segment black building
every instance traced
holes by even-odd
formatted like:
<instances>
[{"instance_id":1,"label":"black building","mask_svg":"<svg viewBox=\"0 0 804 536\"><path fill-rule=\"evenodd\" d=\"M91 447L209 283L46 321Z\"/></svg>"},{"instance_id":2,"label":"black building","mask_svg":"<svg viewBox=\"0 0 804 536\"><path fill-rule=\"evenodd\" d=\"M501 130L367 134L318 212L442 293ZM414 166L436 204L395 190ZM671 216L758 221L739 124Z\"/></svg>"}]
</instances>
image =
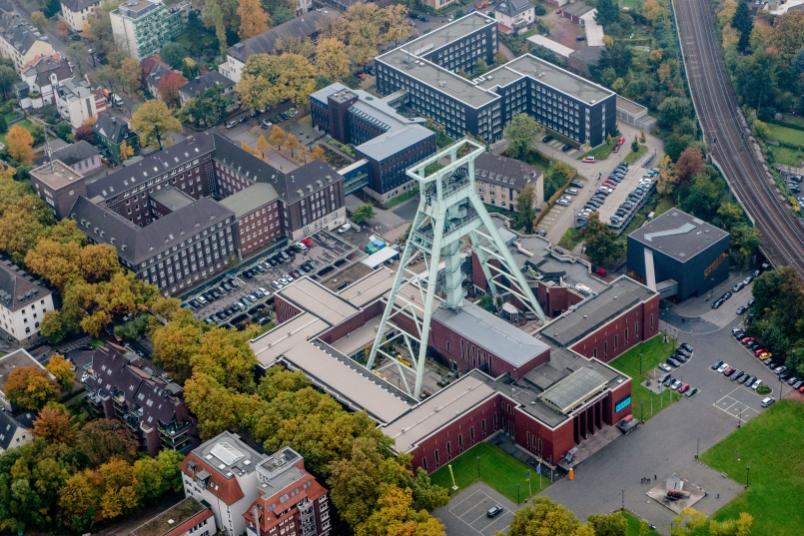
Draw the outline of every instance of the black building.
<instances>
[{"instance_id":1,"label":"black building","mask_svg":"<svg viewBox=\"0 0 804 536\"><path fill-rule=\"evenodd\" d=\"M642 226L628 236L627 261L629 271L637 274L648 287L658 290L663 298L676 297L680 300L703 294L727 278L729 269L729 233L677 209L673 208Z\"/></svg>"}]
</instances>

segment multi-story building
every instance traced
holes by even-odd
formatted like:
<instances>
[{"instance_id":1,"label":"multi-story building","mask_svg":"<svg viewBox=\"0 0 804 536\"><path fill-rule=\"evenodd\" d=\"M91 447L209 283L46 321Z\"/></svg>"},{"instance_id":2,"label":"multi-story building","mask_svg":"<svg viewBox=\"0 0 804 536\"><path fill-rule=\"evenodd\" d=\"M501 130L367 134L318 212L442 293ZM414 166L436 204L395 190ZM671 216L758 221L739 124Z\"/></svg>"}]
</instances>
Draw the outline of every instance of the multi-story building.
<instances>
[{"instance_id":1,"label":"multi-story building","mask_svg":"<svg viewBox=\"0 0 804 536\"><path fill-rule=\"evenodd\" d=\"M340 15L337 11L330 9L324 9L306 13L283 23L262 33L238 43L228 48L226 61L219 65L218 69L223 75L236 83L240 81L242 71L249 57L255 54L273 54L279 52L282 47L293 41L303 39L309 39L314 42L324 33L332 29Z\"/></svg>"},{"instance_id":2,"label":"multi-story building","mask_svg":"<svg viewBox=\"0 0 804 536\"><path fill-rule=\"evenodd\" d=\"M214 514L218 528L228 536L239 536L245 532L250 536L324 536L330 533L329 507L326 489L322 486L305 470L303 457L287 446L269 457L248 445L236 434L224 432L190 452L181 465L185 495L209 506Z\"/></svg>"},{"instance_id":3,"label":"multi-story building","mask_svg":"<svg viewBox=\"0 0 804 536\"><path fill-rule=\"evenodd\" d=\"M218 532L214 515L208 506L188 497L156 515L138 527L128 532L128 536L215 536Z\"/></svg>"},{"instance_id":4,"label":"multi-story building","mask_svg":"<svg viewBox=\"0 0 804 536\"><path fill-rule=\"evenodd\" d=\"M143 449L153 456L161 449L169 449L185 453L198 444L198 438L194 421L182 398L182 388L161 371L154 370L153 365L135 354L106 346L94 351L91 365L82 378L87 395L86 399L96 414L108 419L118 419L125 423L139 440Z\"/></svg>"},{"instance_id":5,"label":"multi-story building","mask_svg":"<svg viewBox=\"0 0 804 536\"><path fill-rule=\"evenodd\" d=\"M17 12L13 3L9 0L5 0L0 3L0 56L10 59L18 73L22 73L25 69L43 57L50 57L57 53L48 40L47 36L43 36L30 22Z\"/></svg>"},{"instance_id":6,"label":"multi-story building","mask_svg":"<svg viewBox=\"0 0 804 536\"><path fill-rule=\"evenodd\" d=\"M178 35L185 28L190 7L188 3L181 3L167 8L160 0L127 0L110 13L110 19L114 41L121 50L134 59L140 60L159 51L165 43Z\"/></svg>"},{"instance_id":7,"label":"multi-story building","mask_svg":"<svg viewBox=\"0 0 804 536\"><path fill-rule=\"evenodd\" d=\"M481 200L486 204L511 211L516 210L518 198L521 191L530 186L533 190L533 208L540 209L544 203L544 177L540 170L521 161L488 153L482 153L475 161L475 179L476 189Z\"/></svg>"},{"instance_id":8,"label":"multi-story building","mask_svg":"<svg viewBox=\"0 0 804 536\"><path fill-rule=\"evenodd\" d=\"M25 346L31 345L39 339L40 326L46 312L55 309L51 291L20 268L5 259L0 259L0 335L13 343Z\"/></svg>"},{"instance_id":9,"label":"multi-story building","mask_svg":"<svg viewBox=\"0 0 804 536\"><path fill-rule=\"evenodd\" d=\"M531 25L535 20L535 6L528 0L505 0L494 7L494 16L498 23L499 30L505 33L518 33Z\"/></svg>"},{"instance_id":10,"label":"multi-story building","mask_svg":"<svg viewBox=\"0 0 804 536\"><path fill-rule=\"evenodd\" d=\"M98 111L97 106L96 97L92 90L87 82L73 79L69 79L59 84L55 91L55 100L56 106L62 118L69 122L74 129L78 128L89 119L96 116Z\"/></svg>"},{"instance_id":11,"label":"multi-story building","mask_svg":"<svg viewBox=\"0 0 804 536\"><path fill-rule=\"evenodd\" d=\"M51 158L62 162L78 173L83 176L91 175L102 168L102 163L99 150L93 145L84 140L80 140L54 151Z\"/></svg>"},{"instance_id":12,"label":"multi-story building","mask_svg":"<svg viewBox=\"0 0 804 536\"><path fill-rule=\"evenodd\" d=\"M350 89L339 83L334 83L312 94L310 98L311 113L314 126L326 132L342 143L353 144L359 157L366 160L365 166L368 174L367 193L379 201L384 202L408 190L413 182L406 174L406 170L417 162L434 153L436 149L436 135L424 126L425 119L413 119L402 116L384 99L378 99L364 91Z\"/></svg>"},{"instance_id":13,"label":"multi-story building","mask_svg":"<svg viewBox=\"0 0 804 536\"><path fill-rule=\"evenodd\" d=\"M73 78L73 72L66 58L58 56L46 56L40 58L21 72L21 77L28 87L32 106L37 109L45 105L56 105L55 93L58 86L65 81ZM30 96L39 93L39 98Z\"/></svg>"},{"instance_id":14,"label":"multi-story building","mask_svg":"<svg viewBox=\"0 0 804 536\"><path fill-rule=\"evenodd\" d=\"M259 182L223 199L220 203L234 213L237 224L237 232L240 256L246 258L264 249L282 237L282 225L280 211L279 197L274 187L270 184Z\"/></svg>"},{"instance_id":15,"label":"multi-story building","mask_svg":"<svg viewBox=\"0 0 804 536\"><path fill-rule=\"evenodd\" d=\"M32 185L37 194L49 205L58 219L67 217L79 196L86 195L86 183L84 175L57 159L52 160L30 171Z\"/></svg>"},{"instance_id":16,"label":"multi-story building","mask_svg":"<svg viewBox=\"0 0 804 536\"><path fill-rule=\"evenodd\" d=\"M69 28L74 32L82 32L90 17L101 4L101 0L60 0L62 16Z\"/></svg>"},{"instance_id":17,"label":"multi-story building","mask_svg":"<svg viewBox=\"0 0 804 536\"><path fill-rule=\"evenodd\" d=\"M598 146L616 129L616 93L530 54L526 54L471 80L457 73L471 74L480 60L492 64L497 47L496 21L480 13L472 13L399 47L376 58L377 88L382 95L405 89L405 102L416 111L437 121L450 137L462 137L468 132L490 143L501 138L506 124L516 113L527 113L548 129L583 145Z\"/></svg>"},{"instance_id":18,"label":"multi-story building","mask_svg":"<svg viewBox=\"0 0 804 536\"><path fill-rule=\"evenodd\" d=\"M288 446L271 455L258 464L256 471L259 484L259 494L243 514L247 524L246 535L251 536L272 536L281 534L285 536L324 536L330 533L330 517L327 490L309 473L305 470L303 457Z\"/></svg>"}]
</instances>

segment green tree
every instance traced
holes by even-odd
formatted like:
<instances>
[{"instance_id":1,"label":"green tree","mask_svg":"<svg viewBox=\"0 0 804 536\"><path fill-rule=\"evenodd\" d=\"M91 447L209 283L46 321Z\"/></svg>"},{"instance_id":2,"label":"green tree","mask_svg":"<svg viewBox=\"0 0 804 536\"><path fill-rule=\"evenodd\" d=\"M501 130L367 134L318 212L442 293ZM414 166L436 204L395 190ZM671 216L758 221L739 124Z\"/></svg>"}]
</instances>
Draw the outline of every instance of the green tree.
<instances>
[{"instance_id":1,"label":"green tree","mask_svg":"<svg viewBox=\"0 0 804 536\"><path fill-rule=\"evenodd\" d=\"M8 95L7 93L20 78L14 68L8 65L0 65L0 91L2 91L3 99L6 100Z\"/></svg>"},{"instance_id":2,"label":"green tree","mask_svg":"<svg viewBox=\"0 0 804 536\"><path fill-rule=\"evenodd\" d=\"M76 458L80 466L84 467L95 468L115 458L132 461L136 458L138 443L126 425L121 421L114 419L97 419L89 421L79 432L74 445Z\"/></svg>"},{"instance_id":3,"label":"green tree","mask_svg":"<svg viewBox=\"0 0 804 536\"><path fill-rule=\"evenodd\" d=\"M245 395L233 392L220 385L214 378L200 372L195 374L184 384L184 399L192 413L197 416L199 432L202 438L207 439L216 435L226 430L237 431L250 423L259 407L259 400L254 396Z\"/></svg>"},{"instance_id":4,"label":"green tree","mask_svg":"<svg viewBox=\"0 0 804 536\"><path fill-rule=\"evenodd\" d=\"M166 104L158 100L149 100L142 104L132 115L131 124L132 129L139 135L140 143L144 146L157 147L162 148L164 139L171 133L180 133L182 130L181 124L172 114Z\"/></svg>"},{"instance_id":5,"label":"green tree","mask_svg":"<svg viewBox=\"0 0 804 536\"><path fill-rule=\"evenodd\" d=\"M680 97L671 96L664 99L659 106L659 112L658 123L661 129L671 130L679 123L691 115L691 107L688 99Z\"/></svg>"},{"instance_id":6,"label":"green tree","mask_svg":"<svg viewBox=\"0 0 804 536\"><path fill-rule=\"evenodd\" d=\"M160 56L163 61L175 69L181 69L184 59L188 56L188 52L184 46L175 42L167 42L162 47L160 51Z\"/></svg>"},{"instance_id":7,"label":"green tree","mask_svg":"<svg viewBox=\"0 0 804 536\"><path fill-rule=\"evenodd\" d=\"M740 1L738 5L734 16L731 22L731 26L739 32L740 36L738 44L738 48L741 52L745 52L749 49L750 38L753 27L753 22L748 5L746 1Z\"/></svg>"},{"instance_id":8,"label":"green tree","mask_svg":"<svg viewBox=\"0 0 804 536\"><path fill-rule=\"evenodd\" d=\"M524 230L524 232L529 234L533 232L535 221L535 202L536 193L534 188L531 184L527 184L519 193L516 202L516 210L514 218L515 226Z\"/></svg>"},{"instance_id":9,"label":"green tree","mask_svg":"<svg viewBox=\"0 0 804 536\"><path fill-rule=\"evenodd\" d=\"M619 21L620 17L618 0L598 0L597 5L597 10L596 21L600 24L605 27Z\"/></svg>"},{"instance_id":10,"label":"green tree","mask_svg":"<svg viewBox=\"0 0 804 536\"><path fill-rule=\"evenodd\" d=\"M620 512L614 512L609 514L596 514L588 516L588 522L594 529L595 536L626 536L628 527L628 522L624 515Z\"/></svg>"},{"instance_id":11,"label":"green tree","mask_svg":"<svg viewBox=\"0 0 804 536\"><path fill-rule=\"evenodd\" d=\"M585 536L589 535L594 536L594 530L580 522L573 513L561 505L544 496L536 496L530 504L518 510L515 514L509 529L508 536Z\"/></svg>"},{"instance_id":12,"label":"green tree","mask_svg":"<svg viewBox=\"0 0 804 536\"><path fill-rule=\"evenodd\" d=\"M598 213L594 211L590 216L583 233L585 244L585 252L594 265L612 267L617 264L622 260L624 253L624 248L622 243L618 241L616 233L604 223L600 221Z\"/></svg>"},{"instance_id":13,"label":"green tree","mask_svg":"<svg viewBox=\"0 0 804 536\"><path fill-rule=\"evenodd\" d=\"M766 51L758 51L758 52L741 60L737 65L735 81L736 91L744 103L754 108L759 116L773 106L776 93L779 73L778 63L775 57Z\"/></svg>"},{"instance_id":14,"label":"green tree","mask_svg":"<svg viewBox=\"0 0 804 536\"><path fill-rule=\"evenodd\" d=\"M411 486L413 493L413 498L417 507L430 511L445 505L449 502L449 492L446 488L433 484L427 471L420 466L416 471L415 477L411 480Z\"/></svg>"},{"instance_id":15,"label":"green tree","mask_svg":"<svg viewBox=\"0 0 804 536\"><path fill-rule=\"evenodd\" d=\"M219 123L223 118L228 108L232 106L235 98L231 95L225 95L222 87L216 86L206 90L204 93L197 97L192 99L185 104L179 113L179 118L183 121L197 125L210 127Z\"/></svg>"},{"instance_id":16,"label":"green tree","mask_svg":"<svg viewBox=\"0 0 804 536\"><path fill-rule=\"evenodd\" d=\"M352 214L352 220L359 225L371 219L374 215L374 208L372 204L368 203L364 203L356 209Z\"/></svg>"},{"instance_id":17,"label":"green tree","mask_svg":"<svg viewBox=\"0 0 804 536\"><path fill-rule=\"evenodd\" d=\"M516 158L522 159L527 153L529 148L534 140L543 130L537 122L529 115L525 113L518 113L513 116L504 129L504 134L508 141L511 149Z\"/></svg>"}]
</instances>

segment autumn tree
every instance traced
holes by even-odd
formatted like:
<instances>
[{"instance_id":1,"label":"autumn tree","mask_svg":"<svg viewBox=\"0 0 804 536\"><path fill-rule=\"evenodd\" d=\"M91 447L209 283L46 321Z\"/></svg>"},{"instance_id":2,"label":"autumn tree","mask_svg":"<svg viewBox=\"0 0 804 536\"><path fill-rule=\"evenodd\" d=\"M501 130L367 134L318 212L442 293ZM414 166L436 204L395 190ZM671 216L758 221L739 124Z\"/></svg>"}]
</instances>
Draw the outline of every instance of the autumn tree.
<instances>
[{"instance_id":1,"label":"autumn tree","mask_svg":"<svg viewBox=\"0 0 804 536\"><path fill-rule=\"evenodd\" d=\"M753 518L750 514L743 512L740 513L737 519L723 520L721 521L711 520L704 514L690 507L683 509L673 521L670 532L671 536L693 536L697 534L708 534L720 536L748 536L751 532L751 528L753 524Z\"/></svg>"},{"instance_id":2,"label":"autumn tree","mask_svg":"<svg viewBox=\"0 0 804 536\"><path fill-rule=\"evenodd\" d=\"M125 91L132 94L136 93L139 89L141 84L141 70L139 62L133 58L126 58L121 61L120 65L117 69L119 79Z\"/></svg>"},{"instance_id":3,"label":"autumn tree","mask_svg":"<svg viewBox=\"0 0 804 536\"><path fill-rule=\"evenodd\" d=\"M310 160L319 160L323 162L327 162L326 153L324 149L321 145L316 145L311 149L310 156Z\"/></svg>"},{"instance_id":4,"label":"autumn tree","mask_svg":"<svg viewBox=\"0 0 804 536\"><path fill-rule=\"evenodd\" d=\"M97 485L98 476L91 469L71 475L59 493L58 505L59 509L59 518L62 525L77 533L91 530L100 516L101 509L100 500L100 491Z\"/></svg>"},{"instance_id":5,"label":"autumn tree","mask_svg":"<svg viewBox=\"0 0 804 536\"><path fill-rule=\"evenodd\" d=\"M319 40L316 49L316 57L315 64L320 74L331 80L339 81L344 79L349 73L349 57L346 52L346 49L342 41L333 37L327 37Z\"/></svg>"},{"instance_id":6,"label":"autumn tree","mask_svg":"<svg viewBox=\"0 0 804 536\"><path fill-rule=\"evenodd\" d=\"M660 161L658 166L659 172L656 188L657 188L657 192L663 195L668 195L673 192L678 181L678 176L675 169L675 166L668 155L664 155Z\"/></svg>"},{"instance_id":7,"label":"autumn tree","mask_svg":"<svg viewBox=\"0 0 804 536\"><path fill-rule=\"evenodd\" d=\"M306 57L296 54L284 53L278 56L266 54L255 54L249 57L236 88L243 104L250 110L261 110L270 105L289 100L298 105L306 101L309 95L315 88L315 69Z\"/></svg>"},{"instance_id":8,"label":"autumn tree","mask_svg":"<svg viewBox=\"0 0 804 536\"><path fill-rule=\"evenodd\" d=\"M202 438L207 439L227 430L237 431L248 425L252 419L256 418L255 414L260 404L256 396L237 393L231 391L222 386L213 378L199 371L184 383L184 399L192 413L198 418L198 429Z\"/></svg>"},{"instance_id":9,"label":"autumn tree","mask_svg":"<svg viewBox=\"0 0 804 536\"><path fill-rule=\"evenodd\" d=\"M181 310L172 321L156 327L151 335L153 347L153 358L155 363L165 370L171 372L176 382L183 383L191 374L191 358L197 353L203 329L201 324L195 319L190 311Z\"/></svg>"},{"instance_id":10,"label":"autumn tree","mask_svg":"<svg viewBox=\"0 0 804 536\"><path fill-rule=\"evenodd\" d=\"M407 11L405 7L400 5L392 5L383 9L372 3L355 3L350 6L336 24L335 35L342 41L347 44L347 52L352 61L359 65L364 65L373 59L377 54L381 45L388 42L397 42L403 40L410 34L411 26L407 16Z\"/></svg>"},{"instance_id":11,"label":"autumn tree","mask_svg":"<svg viewBox=\"0 0 804 536\"><path fill-rule=\"evenodd\" d=\"M82 466L87 467L97 467L115 458L131 461L137 457L137 441L123 422L115 419L96 419L88 422L80 431L74 444L76 455Z\"/></svg>"},{"instance_id":12,"label":"autumn tree","mask_svg":"<svg viewBox=\"0 0 804 536\"><path fill-rule=\"evenodd\" d=\"M240 21L240 25L238 34L242 41L269 30L270 25L270 16L263 8L259 0L239 0L237 14Z\"/></svg>"},{"instance_id":13,"label":"autumn tree","mask_svg":"<svg viewBox=\"0 0 804 536\"><path fill-rule=\"evenodd\" d=\"M40 32L44 29L47 23L47 19L42 12L37 10L32 12L30 16L32 22Z\"/></svg>"},{"instance_id":14,"label":"autumn tree","mask_svg":"<svg viewBox=\"0 0 804 536\"><path fill-rule=\"evenodd\" d=\"M295 158L298 152L302 147L302 145L298 138L292 133L289 133L286 137L284 142L283 147L289 154L291 158Z\"/></svg>"},{"instance_id":15,"label":"autumn tree","mask_svg":"<svg viewBox=\"0 0 804 536\"><path fill-rule=\"evenodd\" d=\"M118 458L114 458L100 466L98 470L101 480L101 515L106 520L114 519L129 513L137 507L139 503L132 465L126 460Z\"/></svg>"},{"instance_id":16,"label":"autumn tree","mask_svg":"<svg viewBox=\"0 0 804 536\"><path fill-rule=\"evenodd\" d=\"M505 127L504 134L515 157L521 159L525 156L529 148L538 134L543 130L541 126L531 116L526 113L519 113L514 115Z\"/></svg>"},{"instance_id":17,"label":"autumn tree","mask_svg":"<svg viewBox=\"0 0 804 536\"><path fill-rule=\"evenodd\" d=\"M55 378L62 390L66 391L72 388L75 381L75 377L74 368L71 362L59 354L53 354L50 359L46 368Z\"/></svg>"},{"instance_id":18,"label":"autumn tree","mask_svg":"<svg viewBox=\"0 0 804 536\"><path fill-rule=\"evenodd\" d=\"M593 527L595 536L626 536L628 527L628 521L621 512L615 512L608 514L593 514L588 517L589 524Z\"/></svg>"},{"instance_id":19,"label":"autumn tree","mask_svg":"<svg viewBox=\"0 0 804 536\"><path fill-rule=\"evenodd\" d=\"M8 153L11 158L23 165L30 166L33 162L34 153L33 148L33 138L27 129L19 125L15 124L10 127L6 136L6 144Z\"/></svg>"},{"instance_id":20,"label":"autumn tree","mask_svg":"<svg viewBox=\"0 0 804 536\"><path fill-rule=\"evenodd\" d=\"M683 184L689 181L689 180L703 171L705 167L705 163L699 147L691 146L684 150L679 157L675 165L675 170L679 180Z\"/></svg>"},{"instance_id":21,"label":"autumn tree","mask_svg":"<svg viewBox=\"0 0 804 536\"><path fill-rule=\"evenodd\" d=\"M43 407L47 402L56 398L59 393L59 386L50 376L47 371L37 366L14 368L10 373L3 388L6 396L15 407L25 411L36 412Z\"/></svg>"},{"instance_id":22,"label":"autumn tree","mask_svg":"<svg viewBox=\"0 0 804 536\"><path fill-rule=\"evenodd\" d=\"M52 403L41 409L34 422L33 433L35 437L41 438L51 444L72 444L77 435L77 430L72 421L70 414L63 405Z\"/></svg>"},{"instance_id":23,"label":"autumn tree","mask_svg":"<svg viewBox=\"0 0 804 536\"><path fill-rule=\"evenodd\" d=\"M191 357L190 363L193 371L206 374L213 378L226 388L249 392L255 389L253 369L257 366L257 360L248 343L253 334L248 330L243 332L217 327L205 333L200 338L200 342L197 350Z\"/></svg>"},{"instance_id":24,"label":"autumn tree","mask_svg":"<svg viewBox=\"0 0 804 536\"><path fill-rule=\"evenodd\" d=\"M132 129L139 135L140 141L143 146L157 147L162 148L164 139L171 133L180 133L182 130L181 124L172 114L165 103L158 100L149 100L144 103L132 114L131 125Z\"/></svg>"},{"instance_id":25,"label":"autumn tree","mask_svg":"<svg viewBox=\"0 0 804 536\"><path fill-rule=\"evenodd\" d=\"M446 532L442 523L428 514L427 510L416 510L413 504L411 489L385 485L382 489L375 508L365 521L358 525L355 531L356 536L386 536L394 534L404 534L420 536L445 536Z\"/></svg>"},{"instance_id":26,"label":"autumn tree","mask_svg":"<svg viewBox=\"0 0 804 536\"><path fill-rule=\"evenodd\" d=\"M529 504L516 512L510 526L508 536L529 536L533 535L544 536L595 536L594 530L587 525L583 525L571 511L547 497L543 496L536 496Z\"/></svg>"},{"instance_id":27,"label":"autumn tree","mask_svg":"<svg viewBox=\"0 0 804 536\"><path fill-rule=\"evenodd\" d=\"M278 150L283 144L287 135L283 129L278 125L272 125L269 135L269 142Z\"/></svg>"},{"instance_id":28,"label":"autumn tree","mask_svg":"<svg viewBox=\"0 0 804 536\"><path fill-rule=\"evenodd\" d=\"M163 76L162 76L157 84L157 91L158 89L160 99L169 106L176 107L180 104L179 90L187 83L187 80L179 73L175 71L170 71Z\"/></svg>"},{"instance_id":29,"label":"autumn tree","mask_svg":"<svg viewBox=\"0 0 804 536\"><path fill-rule=\"evenodd\" d=\"M127 141L123 141L119 148L119 156L121 161L124 161L134 156L134 148L129 145Z\"/></svg>"}]
</instances>

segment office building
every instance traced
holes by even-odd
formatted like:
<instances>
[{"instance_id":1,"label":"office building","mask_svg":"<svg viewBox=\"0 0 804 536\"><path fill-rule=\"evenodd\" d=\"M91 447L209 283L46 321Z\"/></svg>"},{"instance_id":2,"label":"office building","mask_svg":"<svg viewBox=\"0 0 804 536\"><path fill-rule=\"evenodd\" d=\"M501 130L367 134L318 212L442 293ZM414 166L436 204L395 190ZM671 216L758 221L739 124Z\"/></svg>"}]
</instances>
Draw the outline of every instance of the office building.
<instances>
[{"instance_id":1,"label":"office building","mask_svg":"<svg viewBox=\"0 0 804 536\"><path fill-rule=\"evenodd\" d=\"M40 326L46 312L54 309L54 303L51 291L20 268L5 259L0 259L0 333L7 341L24 346L28 346L38 341L40 337Z\"/></svg>"},{"instance_id":2,"label":"office building","mask_svg":"<svg viewBox=\"0 0 804 536\"><path fill-rule=\"evenodd\" d=\"M30 171L31 182L35 192L50 206L57 218L61 219L67 217L71 209L76 202L79 196L86 195L86 183L84 175L59 160L52 160Z\"/></svg>"},{"instance_id":3,"label":"office building","mask_svg":"<svg viewBox=\"0 0 804 536\"><path fill-rule=\"evenodd\" d=\"M221 205L233 212L235 216L240 255L246 258L264 249L282 236L282 224L280 214L279 197L274 187L269 184L260 182L247 187L232 195L221 200Z\"/></svg>"},{"instance_id":4,"label":"office building","mask_svg":"<svg viewBox=\"0 0 804 536\"><path fill-rule=\"evenodd\" d=\"M424 126L425 120L421 118L412 119L399 114L389 103L387 99L379 99L362 90L352 90L339 83L334 83L312 94L310 98L311 113L314 126L327 133L340 142L354 145L358 157L365 160L364 166L368 177L366 192L380 202L384 202L410 189L414 184L404 171L415 163L434 153L436 149L436 135Z\"/></svg>"},{"instance_id":5,"label":"office building","mask_svg":"<svg viewBox=\"0 0 804 536\"><path fill-rule=\"evenodd\" d=\"M180 3L174 6L167 6L159 0L127 0L117 8L109 13L114 41L118 48L132 58L140 60L150 55L157 53L166 42L176 37L185 28L190 7L188 3Z\"/></svg>"},{"instance_id":6,"label":"office building","mask_svg":"<svg viewBox=\"0 0 804 536\"><path fill-rule=\"evenodd\" d=\"M729 233L676 208L672 208L631 233L628 237L627 250L627 269L644 281L647 286L657 291L665 298L676 297L679 301L694 296L701 296L727 279L729 271Z\"/></svg>"},{"instance_id":7,"label":"office building","mask_svg":"<svg viewBox=\"0 0 804 536\"><path fill-rule=\"evenodd\" d=\"M458 73L471 76L480 60L492 64L497 50L496 20L475 12L428 33L376 58L377 88L380 93L388 94L405 89L404 102L418 112L436 121L450 137L457 138L469 133L489 143L501 139L505 126L516 113L527 113L548 129L574 141L580 145L598 146L616 129L616 93L530 54L523 55L480 76L469 79Z\"/></svg>"}]
</instances>

